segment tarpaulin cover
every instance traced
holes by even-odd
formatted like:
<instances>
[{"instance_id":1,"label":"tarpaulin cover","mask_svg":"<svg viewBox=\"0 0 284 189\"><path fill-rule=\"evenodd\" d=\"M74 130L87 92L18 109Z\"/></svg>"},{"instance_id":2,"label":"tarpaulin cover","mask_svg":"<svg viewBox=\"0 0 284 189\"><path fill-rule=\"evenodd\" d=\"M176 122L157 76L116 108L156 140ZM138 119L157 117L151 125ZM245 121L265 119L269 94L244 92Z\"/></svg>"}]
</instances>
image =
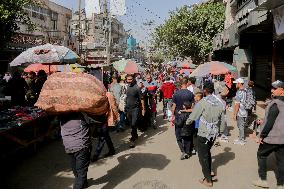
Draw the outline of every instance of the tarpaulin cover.
<instances>
[{"instance_id":1,"label":"tarpaulin cover","mask_svg":"<svg viewBox=\"0 0 284 189\"><path fill-rule=\"evenodd\" d=\"M65 73L55 73L50 76L45 83L41 92L38 100L35 106L39 107L47 112L54 113L84 112L93 115L101 115L108 114L108 124L113 126L118 119L118 111L117 106L115 103L115 99L111 93L107 93L105 88L101 81L100 81L93 76L85 73L75 73L67 72Z\"/></svg>"}]
</instances>

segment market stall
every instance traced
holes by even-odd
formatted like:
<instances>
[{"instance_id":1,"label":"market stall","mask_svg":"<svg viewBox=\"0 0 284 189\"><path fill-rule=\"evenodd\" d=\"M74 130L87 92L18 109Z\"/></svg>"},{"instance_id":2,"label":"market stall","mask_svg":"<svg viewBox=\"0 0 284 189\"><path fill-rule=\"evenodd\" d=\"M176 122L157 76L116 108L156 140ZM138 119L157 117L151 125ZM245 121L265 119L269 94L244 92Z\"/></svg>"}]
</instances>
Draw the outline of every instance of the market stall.
<instances>
[{"instance_id":1,"label":"market stall","mask_svg":"<svg viewBox=\"0 0 284 189\"><path fill-rule=\"evenodd\" d=\"M41 110L34 107L18 107L20 106L0 111L0 142L1 158L6 156L20 149L32 146L34 151L36 151L37 144L47 137L54 133L58 128L55 124L51 124L53 117L47 115Z\"/></svg>"}]
</instances>

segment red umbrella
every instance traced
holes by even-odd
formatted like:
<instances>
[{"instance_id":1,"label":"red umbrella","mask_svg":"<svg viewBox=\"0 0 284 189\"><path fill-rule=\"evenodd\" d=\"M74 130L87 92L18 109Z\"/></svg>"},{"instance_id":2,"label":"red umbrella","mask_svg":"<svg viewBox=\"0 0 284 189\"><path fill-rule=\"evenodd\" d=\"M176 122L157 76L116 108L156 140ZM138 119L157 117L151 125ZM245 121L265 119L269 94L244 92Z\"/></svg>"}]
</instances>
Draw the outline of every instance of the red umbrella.
<instances>
[{"instance_id":1,"label":"red umbrella","mask_svg":"<svg viewBox=\"0 0 284 189\"><path fill-rule=\"evenodd\" d=\"M125 73L130 74L138 73L138 66L135 62L131 61L128 61L126 64L124 71Z\"/></svg>"},{"instance_id":2,"label":"red umbrella","mask_svg":"<svg viewBox=\"0 0 284 189\"><path fill-rule=\"evenodd\" d=\"M41 70L44 70L46 73L55 72L57 71L57 66L55 65L47 65L41 64L37 63L39 64L32 64L25 68L24 71L25 72L29 72L34 71L32 72L37 72Z\"/></svg>"}]
</instances>

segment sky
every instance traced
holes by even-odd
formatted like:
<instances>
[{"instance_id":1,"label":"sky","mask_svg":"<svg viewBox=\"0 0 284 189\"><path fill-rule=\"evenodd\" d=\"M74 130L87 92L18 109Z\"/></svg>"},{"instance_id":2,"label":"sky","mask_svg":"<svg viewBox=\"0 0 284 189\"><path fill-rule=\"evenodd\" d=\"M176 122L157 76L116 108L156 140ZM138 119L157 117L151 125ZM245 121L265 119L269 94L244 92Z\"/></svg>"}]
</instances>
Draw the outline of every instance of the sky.
<instances>
[{"instance_id":1,"label":"sky","mask_svg":"<svg viewBox=\"0 0 284 189\"><path fill-rule=\"evenodd\" d=\"M180 7L184 5L191 5L195 3L201 2L203 0L126 0L127 11L125 16L116 17L124 24L126 31L131 30L130 32L142 45L149 44L149 34L153 32L155 27L164 23L169 16L169 12L175 10ZM61 5L65 6L74 10L78 9L78 0L51 0ZM144 26L143 22L144 24L150 21L154 21L154 24L151 26Z\"/></svg>"}]
</instances>

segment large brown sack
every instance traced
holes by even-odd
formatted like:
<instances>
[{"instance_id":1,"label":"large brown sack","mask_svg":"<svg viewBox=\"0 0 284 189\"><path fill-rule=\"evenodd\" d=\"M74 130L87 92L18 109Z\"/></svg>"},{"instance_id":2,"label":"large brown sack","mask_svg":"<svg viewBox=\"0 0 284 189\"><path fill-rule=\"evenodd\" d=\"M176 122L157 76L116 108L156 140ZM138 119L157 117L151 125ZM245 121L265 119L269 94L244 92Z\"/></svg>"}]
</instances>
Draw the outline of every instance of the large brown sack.
<instances>
[{"instance_id":1,"label":"large brown sack","mask_svg":"<svg viewBox=\"0 0 284 189\"><path fill-rule=\"evenodd\" d=\"M109 118L114 120L109 120L109 123L112 124L116 121L117 110L113 110L113 107L110 105L108 96L106 94L106 90L103 84L95 77L91 75L84 73L76 73L67 72L63 73L55 73L49 76L42 89L37 103L34 105L48 112L53 113L85 112L94 115L101 115L108 114Z\"/></svg>"}]
</instances>

